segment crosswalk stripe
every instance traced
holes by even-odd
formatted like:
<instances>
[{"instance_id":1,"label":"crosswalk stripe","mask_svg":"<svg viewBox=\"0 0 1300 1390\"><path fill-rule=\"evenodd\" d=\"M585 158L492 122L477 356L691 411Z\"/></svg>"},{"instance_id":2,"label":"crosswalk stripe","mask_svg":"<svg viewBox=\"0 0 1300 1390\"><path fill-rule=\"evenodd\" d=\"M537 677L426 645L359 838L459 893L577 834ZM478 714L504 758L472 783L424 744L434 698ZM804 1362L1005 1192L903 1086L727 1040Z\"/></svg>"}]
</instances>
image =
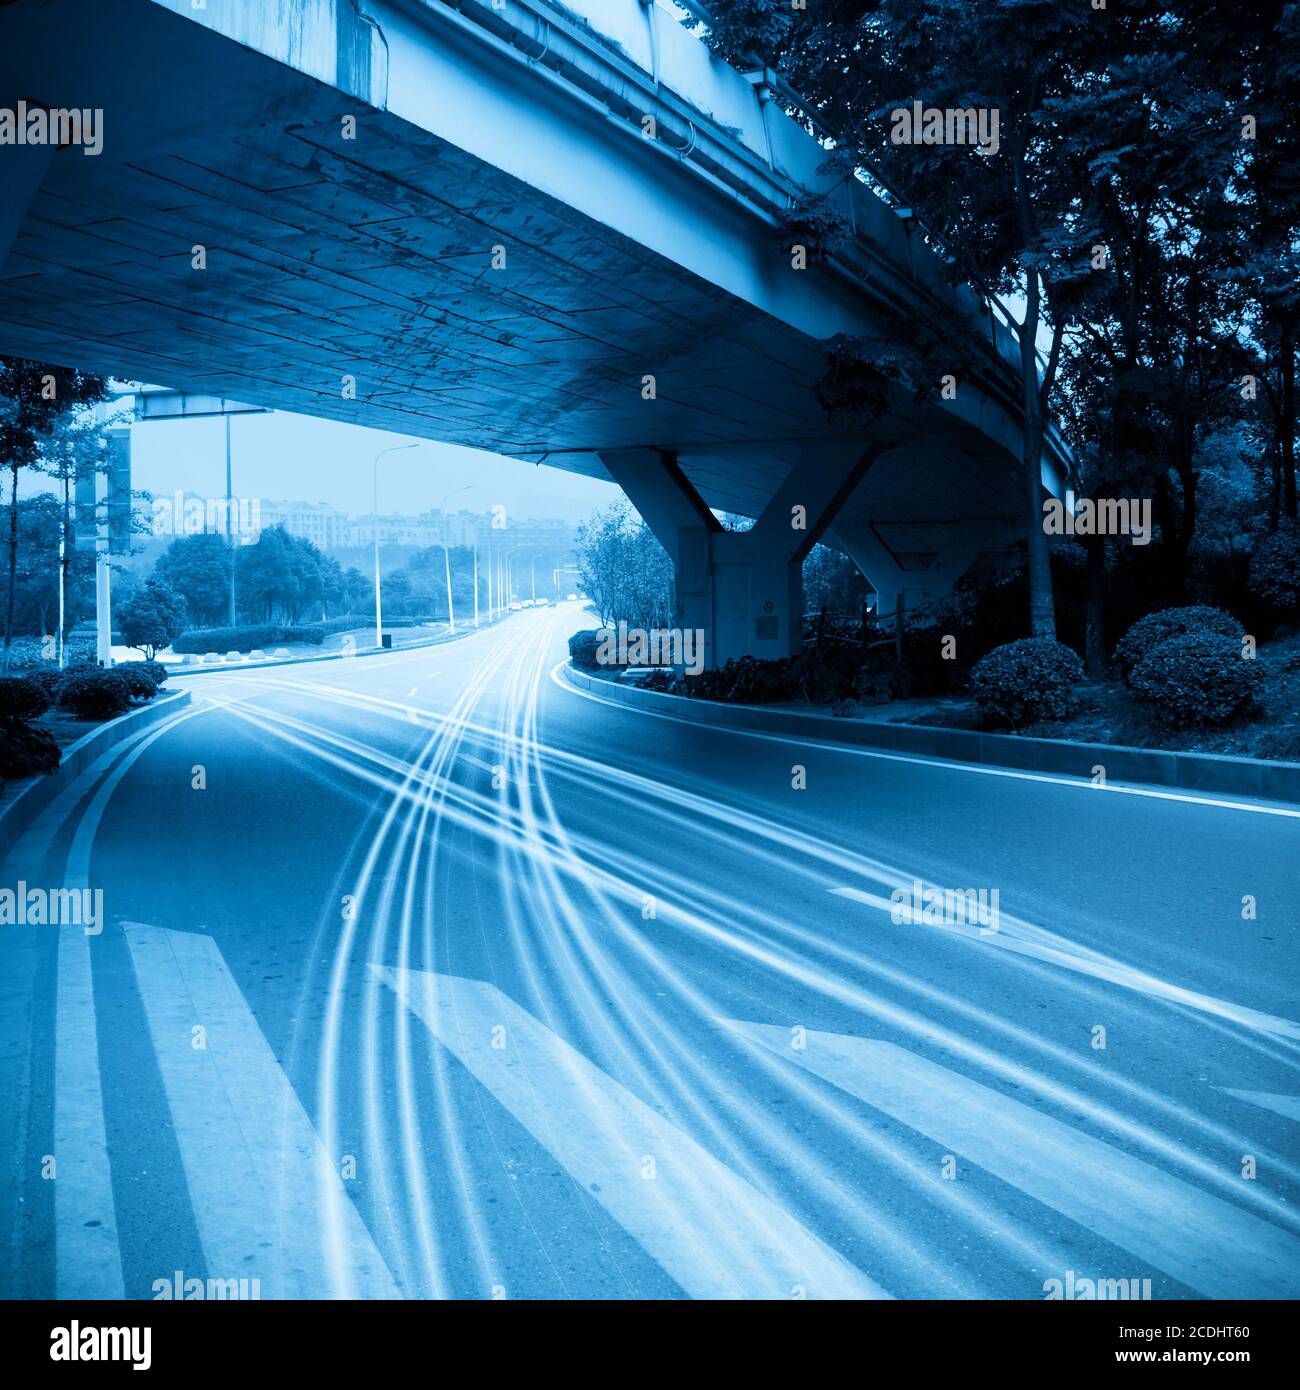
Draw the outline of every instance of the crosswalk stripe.
<instances>
[{"instance_id":1,"label":"crosswalk stripe","mask_svg":"<svg viewBox=\"0 0 1300 1390\"><path fill-rule=\"evenodd\" d=\"M691 1297L708 1299L885 1298L889 1295L777 1205L491 985L454 977L371 965L372 970L515 1118L642 1246Z\"/></svg>"},{"instance_id":2,"label":"crosswalk stripe","mask_svg":"<svg viewBox=\"0 0 1300 1390\"><path fill-rule=\"evenodd\" d=\"M1291 1095L1227 1088L1222 1088L1226 1093L1257 1106L1268 1109L1288 1119L1300 1121L1300 1097Z\"/></svg>"},{"instance_id":3,"label":"crosswalk stripe","mask_svg":"<svg viewBox=\"0 0 1300 1390\"><path fill-rule=\"evenodd\" d=\"M125 1296L103 1108L89 938L81 927L60 927L57 969L53 1120L56 1296L60 1299L120 1299Z\"/></svg>"},{"instance_id":4,"label":"crosswalk stripe","mask_svg":"<svg viewBox=\"0 0 1300 1390\"><path fill-rule=\"evenodd\" d=\"M1246 1027L1300 1041L1300 1023L1196 992L1157 978L1121 962L1063 941L1059 945L1047 940L1030 940L1016 934L1021 928L1004 926L995 932L987 932L974 925L939 922L925 926L993 948L1005 950L1204 1012ZM828 890L831 894L868 905L890 914L895 904L889 899L848 886ZM1039 930L1045 939L1051 934Z\"/></svg>"},{"instance_id":5,"label":"crosswalk stripe","mask_svg":"<svg viewBox=\"0 0 1300 1390\"><path fill-rule=\"evenodd\" d=\"M395 1298L401 1296L332 1162L217 947L210 937L134 923L123 923L170 1109L210 1278L259 1279L262 1298ZM194 1028L205 1030L205 1047L194 1047Z\"/></svg>"},{"instance_id":6,"label":"crosswalk stripe","mask_svg":"<svg viewBox=\"0 0 1300 1390\"><path fill-rule=\"evenodd\" d=\"M1051 1117L888 1042L809 1030L803 1049L793 1049L788 1028L725 1020L727 1027L785 1057L960 1155L1031 1197L1209 1298L1294 1297L1300 1290L1300 1240L1265 1221Z\"/></svg>"}]
</instances>

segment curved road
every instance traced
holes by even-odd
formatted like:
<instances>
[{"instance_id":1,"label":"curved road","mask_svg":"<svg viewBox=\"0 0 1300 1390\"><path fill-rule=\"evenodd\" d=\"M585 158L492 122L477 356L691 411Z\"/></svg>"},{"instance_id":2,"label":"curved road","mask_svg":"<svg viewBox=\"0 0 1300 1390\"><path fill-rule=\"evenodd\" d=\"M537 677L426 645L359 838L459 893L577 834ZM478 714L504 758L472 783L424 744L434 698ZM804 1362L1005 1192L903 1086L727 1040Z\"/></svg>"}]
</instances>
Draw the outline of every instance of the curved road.
<instances>
[{"instance_id":1,"label":"curved road","mask_svg":"<svg viewBox=\"0 0 1300 1390\"><path fill-rule=\"evenodd\" d=\"M194 677L192 707L113 750L58 800L9 855L2 883L102 890L103 928L0 926L0 1096L7 1230L0 1258L0 1293L11 1296L574 1297L1294 1297L1300 1290L1300 1014L1295 991L1300 809L1086 784L706 728L613 705L563 686L554 675L577 615L565 606L528 612L456 643L407 653ZM984 892L982 921L899 920L914 888Z\"/></svg>"}]
</instances>

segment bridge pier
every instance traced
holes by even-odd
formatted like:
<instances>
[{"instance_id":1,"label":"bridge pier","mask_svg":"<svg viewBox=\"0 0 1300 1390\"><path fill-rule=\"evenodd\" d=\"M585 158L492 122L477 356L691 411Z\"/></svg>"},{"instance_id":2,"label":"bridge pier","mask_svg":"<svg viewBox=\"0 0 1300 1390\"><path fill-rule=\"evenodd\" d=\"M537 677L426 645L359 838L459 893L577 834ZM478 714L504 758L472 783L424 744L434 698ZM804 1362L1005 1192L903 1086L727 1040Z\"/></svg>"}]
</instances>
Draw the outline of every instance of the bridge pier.
<instances>
[{"instance_id":1,"label":"bridge pier","mask_svg":"<svg viewBox=\"0 0 1300 1390\"><path fill-rule=\"evenodd\" d=\"M742 533L724 530L681 469L674 452L644 448L603 452L600 459L673 559L675 574L674 626L703 631L705 666L714 667L744 655L775 659L798 653L802 639L802 561L822 537L882 447L831 442L806 445L790 472L752 528Z\"/></svg>"},{"instance_id":2,"label":"bridge pier","mask_svg":"<svg viewBox=\"0 0 1300 1390\"><path fill-rule=\"evenodd\" d=\"M1016 539L1015 523L1004 519L971 519L953 524L943 547L926 568L910 568L882 542L869 520L842 518L832 526L833 541L850 556L877 593L877 613L885 618L895 615L901 606L904 613L926 598L941 598L951 593L955 583L984 551L1006 548Z\"/></svg>"}]
</instances>

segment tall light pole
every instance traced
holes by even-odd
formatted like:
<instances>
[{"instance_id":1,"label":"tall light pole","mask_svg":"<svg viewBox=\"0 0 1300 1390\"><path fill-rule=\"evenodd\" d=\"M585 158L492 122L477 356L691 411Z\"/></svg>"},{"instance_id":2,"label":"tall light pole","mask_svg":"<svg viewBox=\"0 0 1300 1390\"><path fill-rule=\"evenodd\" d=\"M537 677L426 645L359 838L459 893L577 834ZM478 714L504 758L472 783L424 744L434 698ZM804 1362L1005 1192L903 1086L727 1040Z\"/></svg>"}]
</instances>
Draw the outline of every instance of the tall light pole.
<instances>
[{"instance_id":1,"label":"tall light pole","mask_svg":"<svg viewBox=\"0 0 1300 1390\"><path fill-rule=\"evenodd\" d=\"M473 489L473 485L465 485L450 492L443 499L440 509L442 520L444 558L449 616L449 629L453 635L456 630L455 625L448 541L448 522L446 508L447 501L452 497Z\"/></svg>"},{"instance_id":2,"label":"tall light pole","mask_svg":"<svg viewBox=\"0 0 1300 1390\"><path fill-rule=\"evenodd\" d=\"M375 622L376 648L382 647L382 616L379 530L378 493L378 463L381 458L392 453L419 447L418 441L407 445L389 447L378 452L375 456L372 468L374 585L375 593Z\"/></svg>"},{"instance_id":3,"label":"tall light pole","mask_svg":"<svg viewBox=\"0 0 1300 1390\"><path fill-rule=\"evenodd\" d=\"M226 526L229 555L229 623L232 628L237 625L236 608L236 559L235 540L233 530L233 511L234 507L232 477L231 415L225 414L226 513Z\"/></svg>"}]
</instances>

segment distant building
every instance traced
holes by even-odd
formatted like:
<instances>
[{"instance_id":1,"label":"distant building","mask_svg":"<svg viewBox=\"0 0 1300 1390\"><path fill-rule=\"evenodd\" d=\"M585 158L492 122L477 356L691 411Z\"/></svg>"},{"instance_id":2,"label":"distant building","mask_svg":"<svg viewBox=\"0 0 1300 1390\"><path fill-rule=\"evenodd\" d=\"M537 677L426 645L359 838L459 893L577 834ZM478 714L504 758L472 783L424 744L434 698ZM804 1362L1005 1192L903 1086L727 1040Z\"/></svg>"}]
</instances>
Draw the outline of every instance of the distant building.
<instances>
[{"instance_id":1,"label":"distant building","mask_svg":"<svg viewBox=\"0 0 1300 1390\"><path fill-rule=\"evenodd\" d=\"M268 501L261 502L260 521L262 530L282 526L289 534L307 539L323 550L342 548L349 544L350 520L344 512L325 504L296 501Z\"/></svg>"}]
</instances>

